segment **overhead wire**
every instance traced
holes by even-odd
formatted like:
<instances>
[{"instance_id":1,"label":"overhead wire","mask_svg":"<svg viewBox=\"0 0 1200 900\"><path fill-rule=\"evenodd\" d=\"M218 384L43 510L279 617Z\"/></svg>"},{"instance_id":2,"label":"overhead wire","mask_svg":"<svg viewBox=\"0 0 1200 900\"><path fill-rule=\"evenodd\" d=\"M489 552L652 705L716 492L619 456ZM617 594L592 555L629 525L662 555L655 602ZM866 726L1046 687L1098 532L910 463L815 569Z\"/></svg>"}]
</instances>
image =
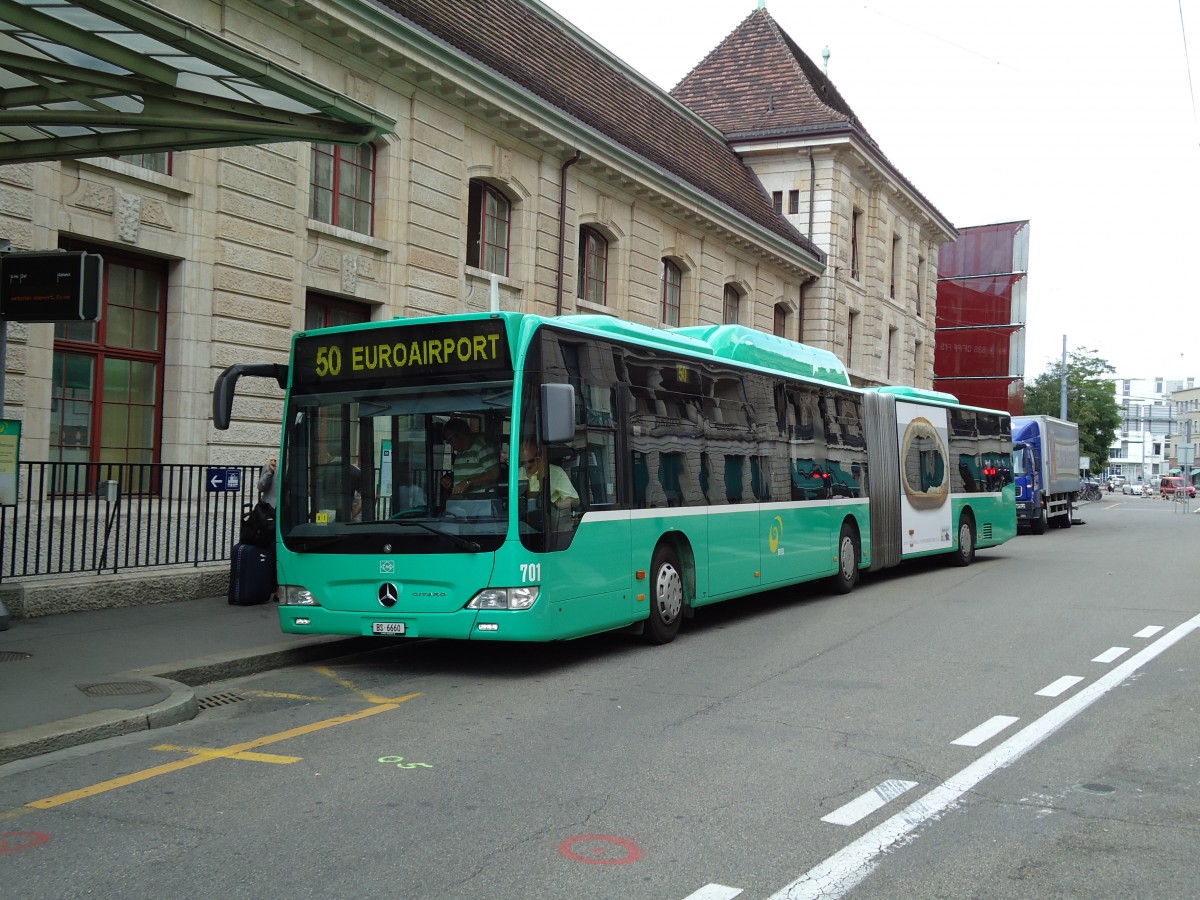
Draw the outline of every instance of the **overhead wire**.
<instances>
[{"instance_id":1,"label":"overhead wire","mask_svg":"<svg viewBox=\"0 0 1200 900\"><path fill-rule=\"evenodd\" d=\"M1190 55L1187 42L1186 25L1183 8L1183 0L1177 0L1180 19L1181 36L1183 45L1185 65L1187 70L1188 82L1193 112L1193 121L1200 127L1200 120L1198 120L1194 85L1190 62Z\"/></svg>"}]
</instances>

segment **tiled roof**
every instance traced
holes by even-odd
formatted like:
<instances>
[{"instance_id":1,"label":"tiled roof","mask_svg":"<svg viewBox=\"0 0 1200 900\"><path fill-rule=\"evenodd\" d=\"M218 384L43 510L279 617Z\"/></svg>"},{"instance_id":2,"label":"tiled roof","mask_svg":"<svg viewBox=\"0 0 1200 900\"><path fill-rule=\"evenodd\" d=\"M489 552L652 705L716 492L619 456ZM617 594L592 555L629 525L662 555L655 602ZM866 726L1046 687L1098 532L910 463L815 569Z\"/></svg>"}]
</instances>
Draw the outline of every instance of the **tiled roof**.
<instances>
[{"instance_id":1,"label":"tiled roof","mask_svg":"<svg viewBox=\"0 0 1200 900\"><path fill-rule=\"evenodd\" d=\"M772 209L771 201L756 176L724 142L685 112L665 92L649 89L562 27L539 4L512 0L376 0L379 5L416 25L662 169L674 175L738 213L822 260L826 255Z\"/></svg>"},{"instance_id":2,"label":"tiled roof","mask_svg":"<svg viewBox=\"0 0 1200 900\"><path fill-rule=\"evenodd\" d=\"M765 9L756 9L673 89L671 94L727 135L761 132L770 133L793 133L819 125L851 124L869 142L873 144L863 125L830 80L777 24Z\"/></svg>"},{"instance_id":3,"label":"tiled roof","mask_svg":"<svg viewBox=\"0 0 1200 900\"><path fill-rule=\"evenodd\" d=\"M711 123L731 140L773 137L795 137L849 132L859 137L880 162L953 232L953 227L941 214L887 158L832 82L780 27L765 9L755 10L671 91L672 95Z\"/></svg>"}]
</instances>

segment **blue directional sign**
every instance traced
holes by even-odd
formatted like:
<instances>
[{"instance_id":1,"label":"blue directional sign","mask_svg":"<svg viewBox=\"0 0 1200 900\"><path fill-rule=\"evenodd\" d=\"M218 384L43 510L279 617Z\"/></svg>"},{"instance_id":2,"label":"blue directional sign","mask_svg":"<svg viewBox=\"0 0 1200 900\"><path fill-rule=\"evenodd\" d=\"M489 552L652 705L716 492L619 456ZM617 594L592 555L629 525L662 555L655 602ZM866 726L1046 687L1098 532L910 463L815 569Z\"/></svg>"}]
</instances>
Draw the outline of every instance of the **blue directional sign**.
<instances>
[{"instance_id":1,"label":"blue directional sign","mask_svg":"<svg viewBox=\"0 0 1200 900\"><path fill-rule=\"evenodd\" d=\"M241 490L241 472L240 468L224 467L208 467L206 474L206 491L211 492L236 492Z\"/></svg>"}]
</instances>

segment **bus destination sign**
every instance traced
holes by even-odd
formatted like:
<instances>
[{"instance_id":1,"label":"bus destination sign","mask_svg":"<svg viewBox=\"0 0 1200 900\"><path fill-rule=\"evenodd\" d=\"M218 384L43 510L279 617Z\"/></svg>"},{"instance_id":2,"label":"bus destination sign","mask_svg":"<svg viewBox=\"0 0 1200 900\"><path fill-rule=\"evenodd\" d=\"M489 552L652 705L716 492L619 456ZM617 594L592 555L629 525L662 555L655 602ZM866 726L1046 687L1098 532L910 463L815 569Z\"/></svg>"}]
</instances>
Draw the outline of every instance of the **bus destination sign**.
<instances>
[{"instance_id":1,"label":"bus destination sign","mask_svg":"<svg viewBox=\"0 0 1200 900\"><path fill-rule=\"evenodd\" d=\"M11 252L0 257L0 320L31 323L47 322L96 321L100 316L102 259L99 255L75 251L48 251L44 252Z\"/></svg>"},{"instance_id":2,"label":"bus destination sign","mask_svg":"<svg viewBox=\"0 0 1200 900\"><path fill-rule=\"evenodd\" d=\"M489 319L413 325L398 323L388 328L374 328L300 337L296 341L293 363L293 384L329 389L347 383L381 379L477 378L486 373L511 374L511 359L503 321Z\"/></svg>"}]
</instances>

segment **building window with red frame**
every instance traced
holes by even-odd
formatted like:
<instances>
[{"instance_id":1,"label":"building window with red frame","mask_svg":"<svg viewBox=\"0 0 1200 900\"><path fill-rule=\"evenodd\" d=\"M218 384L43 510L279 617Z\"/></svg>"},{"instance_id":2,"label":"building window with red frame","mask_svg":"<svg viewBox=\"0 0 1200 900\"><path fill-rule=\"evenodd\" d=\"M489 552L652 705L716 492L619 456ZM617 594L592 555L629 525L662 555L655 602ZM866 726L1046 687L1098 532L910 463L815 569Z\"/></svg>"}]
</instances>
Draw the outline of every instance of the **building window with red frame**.
<instances>
[{"instance_id":1,"label":"building window with red frame","mask_svg":"<svg viewBox=\"0 0 1200 900\"><path fill-rule=\"evenodd\" d=\"M373 234L373 211L376 152L372 145L347 146L316 142L312 147L310 218L323 223L368 235Z\"/></svg>"},{"instance_id":2,"label":"building window with red frame","mask_svg":"<svg viewBox=\"0 0 1200 900\"><path fill-rule=\"evenodd\" d=\"M508 198L495 187L479 179L472 179L469 183L467 265L503 276L508 276L511 221L512 206Z\"/></svg>"},{"instance_id":3,"label":"building window with red frame","mask_svg":"<svg viewBox=\"0 0 1200 900\"><path fill-rule=\"evenodd\" d=\"M314 293L309 293L306 298L305 317L305 330L368 322L371 318L370 307L366 304L343 300Z\"/></svg>"},{"instance_id":4,"label":"building window with red frame","mask_svg":"<svg viewBox=\"0 0 1200 900\"><path fill-rule=\"evenodd\" d=\"M667 259L662 259L662 322L669 327L676 327L680 326L681 302L682 272L679 266Z\"/></svg>"},{"instance_id":5,"label":"building window with red frame","mask_svg":"<svg viewBox=\"0 0 1200 900\"><path fill-rule=\"evenodd\" d=\"M99 322L56 322L52 377L50 455L53 461L69 463L97 462L146 464L159 462L162 409L167 271L165 263L115 253L106 248L102 280L102 314ZM122 490L130 493L152 489L154 474L147 468L122 479ZM91 488L81 470L78 475L68 475L55 486L59 490L87 490Z\"/></svg>"}]
</instances>

